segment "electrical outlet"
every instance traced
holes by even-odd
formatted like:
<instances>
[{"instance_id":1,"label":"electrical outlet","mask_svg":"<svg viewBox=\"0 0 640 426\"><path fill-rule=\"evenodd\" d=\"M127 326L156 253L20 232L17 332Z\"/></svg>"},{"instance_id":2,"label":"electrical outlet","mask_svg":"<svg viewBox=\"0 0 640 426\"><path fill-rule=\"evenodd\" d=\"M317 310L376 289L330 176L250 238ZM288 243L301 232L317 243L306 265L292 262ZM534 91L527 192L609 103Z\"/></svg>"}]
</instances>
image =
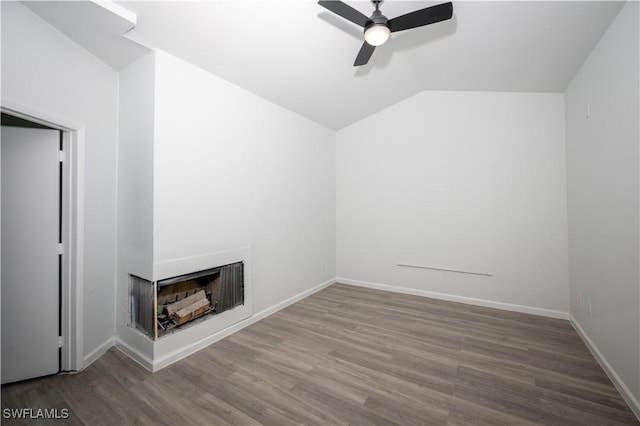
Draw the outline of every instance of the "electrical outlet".
<instances>
[{"instance_id":1,"label":"electrical outlet","mask_svg":"<svg viewBox=\"0 0 640 426\"><path fill-rule=\"evenodd\" d=\"M325 268L325 263L326 262L322 261L320 263L320 268L323 272Z\"/></svg>"},{"instance_id":2,"label":"electrical outlet","mask_svg":"<svg viewBox=\"0 0 640 426\"><path fill-rule=\"evenodd\" d=\"M583 302L581 294L579 291L576 291L576 300L579 307L581 307L583 306Z\"/></svg>"}]
</instances>

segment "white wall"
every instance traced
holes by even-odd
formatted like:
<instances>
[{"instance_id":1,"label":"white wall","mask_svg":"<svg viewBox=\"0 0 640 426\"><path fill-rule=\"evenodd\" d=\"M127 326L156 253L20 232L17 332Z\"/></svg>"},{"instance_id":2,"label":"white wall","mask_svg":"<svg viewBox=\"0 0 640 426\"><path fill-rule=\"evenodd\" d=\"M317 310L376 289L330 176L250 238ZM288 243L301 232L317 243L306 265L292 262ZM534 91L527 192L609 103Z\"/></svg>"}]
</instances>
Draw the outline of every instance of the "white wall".
<instances>
[{"instance_id":1,"label":"white wall","mask_svg":"<svg viewBox=\"0 0 640 426\"><path fill-rule=\"evenodd\" d=\"M136 347L150 359L152 355L152 344L138 333L133 332L127 327L130 316L129 299L129 273L148 280L153 280L153 164L155 73L155 54L151 52L123 69L119 76L119 114L118 181L118 294L116 316L118 338L123 342Z\"/></svg>"},{"instance_id":2,"label":"white wall","mask_svg":"<svg viewBox=\"0 0 640 426\"><path fill-rule=\"evenodd\" d=\"M120 126L118 192L118 251L119 257L118 294L118 346L150 369L161 368L219 338L226 328L254 314L260 313L335 277L335 132L262 99L215 76L161 51L155 51L125 68L120 74ZM128 327L128 276L133 273L151 281L234 262L244 259L247 296L243 306L155 342Z\"/></svg>"},{"instance_id":3,"label":"white wall","mask_svg":"<svg viewBox=\"0 0 640 426\"><path fill-rule=\"evenodd\" d=\"M340 131L337 135L337 274L339 278L541 309L566 312L568 300L563 96L558 94L423 92ZM397 262L492 273L491 277L395 266Z\"/></svg>"},{"instance_id":4,"label":"white wall","mask_svg":"<svg viewBox=\"0 0 640 426\"><path fill-rule=\"evenodd\" d=\"M636 410L640 411L640 322L639 229L639 74L639 3L628 1L565 92L566 108L570 282L571 296L570 313L636 399ZM587 104L591 114L587 117ZM582 306L578 301L578 294L582 300ZM589 301L591 305L591 315L588 310Z\"/></svg>"},{"instance_id":5,"label":"white wall","mask_svg":"<svg viewBox=\"0 0 640 426\"><path fill-rule=\"evenodd\" d=\"M84 351L85 357L114 335L114 314L116 202L117 81L117 73L81 48L23 6L16 2L2 2L2 97L15 103L84 125L86 130L85 185L84 317L80 319L84 326Z\"/></svg>"},{"instance_id":6,"label":"white wall","mask_svg":"<svg viewBox=\"0 0 640 426\"><path fill-rule=\"evenodd\" d=\"M119 265L120 269L152 281L153 267L153 168L155 69L155 54L151 52L119 72L119 110L120 116L119 129L118 170L118 243L120 251Z\"/></svg>"},{"instance_id":7,"label":"white wall","mask_svg":"<svg viewBox=\"0 0 640 426\"><path fill-rule=\"evenodd\" d=\"M335 277L335 137L332 131L273 104L196 67L162 52L157 52L156 69L154 172L154 261L156 265L178 259L251 246L251 252L254 312L258 312L325 281Z\"/></svg>"}]
</instances>

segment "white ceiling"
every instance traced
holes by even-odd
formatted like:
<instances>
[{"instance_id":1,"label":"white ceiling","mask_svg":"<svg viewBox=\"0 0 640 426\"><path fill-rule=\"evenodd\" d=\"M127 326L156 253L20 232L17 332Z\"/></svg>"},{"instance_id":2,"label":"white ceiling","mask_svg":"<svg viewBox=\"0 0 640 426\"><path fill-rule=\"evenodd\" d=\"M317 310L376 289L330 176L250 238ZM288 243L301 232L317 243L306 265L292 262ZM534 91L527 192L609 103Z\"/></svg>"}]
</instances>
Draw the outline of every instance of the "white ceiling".
<instances>
[{"instance_id":1,"label":"white ceiling","mask_svg":"<svg viewBox=\"0 0 640 426\"><path fill-rule=\"evenodd\" d=\"M378 48L367 66L356 68L351 66L362 43L362 30L309 0L235 0L229 1L186 2L147 1L141 2L119 2L115 5L135 13L137 21L127 37L149 47L158 48L190 62L273 102L333 129L339 129L424 90L563 92L570 81L620 9L623 3L608 1L567 2L549 1L514 2L454 1L454 16L451 20L420 28L392 34L391 40ZM93 23L96 18L74 2L29 2L28 6L86 48L117 69L132 60L124 52L122 61L114 60L98 40L105 37ZM388 0L382 4L382 12L390 18L442 2ZM373 8L368 1L346 1L367 16ZM75 18L65 20L55 16L66 14ZM73 31L78 25L91 31ZM113 13L114 8L102 9L104 13Z\"/></svg>"}]
</instances>

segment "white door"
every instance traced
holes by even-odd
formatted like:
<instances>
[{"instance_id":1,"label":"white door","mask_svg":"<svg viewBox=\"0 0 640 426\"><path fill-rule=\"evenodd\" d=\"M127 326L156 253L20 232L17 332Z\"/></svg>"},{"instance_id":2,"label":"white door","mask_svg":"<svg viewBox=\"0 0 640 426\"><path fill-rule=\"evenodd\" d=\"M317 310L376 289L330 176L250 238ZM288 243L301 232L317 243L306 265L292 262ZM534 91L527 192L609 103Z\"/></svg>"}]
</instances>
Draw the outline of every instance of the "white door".
<instances>
[{"instance_id":1,"label":"white door","mask_svg":"<svg viewBox=\"0 0 640 426\"><path fill-rule=\"evenodd\" d=\"M59 372L59 259L60 171L58 157L60 132L52 130L2 126L0 143L1 147L1 330L1 380L3 384Z\"/></svg>"}]
</instances>

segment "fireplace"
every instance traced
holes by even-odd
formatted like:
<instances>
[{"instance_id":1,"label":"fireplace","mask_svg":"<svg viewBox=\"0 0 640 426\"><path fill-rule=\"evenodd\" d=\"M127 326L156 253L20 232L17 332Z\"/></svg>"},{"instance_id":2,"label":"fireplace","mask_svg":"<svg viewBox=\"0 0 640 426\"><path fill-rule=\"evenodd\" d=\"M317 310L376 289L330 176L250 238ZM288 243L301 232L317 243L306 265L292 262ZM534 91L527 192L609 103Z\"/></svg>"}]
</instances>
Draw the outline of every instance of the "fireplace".
<instances>
[{"instance_id":1,"label":"fireplace","mask_svg":"<svg viewBox=\"0 0 640 426\"><path fill-rule=\"evenodd\" d=\"M133 275L130 276L130 326L142 332L154 340L201 322L208 318L245 304L244 261L226 265L168 278L152 282Z\"/></svg>"}]
</instances>

